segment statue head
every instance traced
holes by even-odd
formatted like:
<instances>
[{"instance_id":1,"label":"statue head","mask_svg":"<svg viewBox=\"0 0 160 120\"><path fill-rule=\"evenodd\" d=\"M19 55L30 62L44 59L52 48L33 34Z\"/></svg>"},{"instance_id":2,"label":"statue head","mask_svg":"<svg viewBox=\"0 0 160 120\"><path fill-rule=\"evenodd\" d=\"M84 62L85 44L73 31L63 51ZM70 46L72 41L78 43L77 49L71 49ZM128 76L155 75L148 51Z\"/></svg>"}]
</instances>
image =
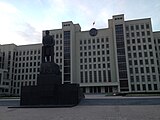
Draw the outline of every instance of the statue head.
<instances>
[{"instance_id":1,"label":"statue head","mask_svg":"<svg viewBox=\"0 0 160 120\"><path fill-rule=\"evenodd\" d=\"M47 35L49 35L49 30L46 30L45 33Z\"/></svg>"}]
</instances>

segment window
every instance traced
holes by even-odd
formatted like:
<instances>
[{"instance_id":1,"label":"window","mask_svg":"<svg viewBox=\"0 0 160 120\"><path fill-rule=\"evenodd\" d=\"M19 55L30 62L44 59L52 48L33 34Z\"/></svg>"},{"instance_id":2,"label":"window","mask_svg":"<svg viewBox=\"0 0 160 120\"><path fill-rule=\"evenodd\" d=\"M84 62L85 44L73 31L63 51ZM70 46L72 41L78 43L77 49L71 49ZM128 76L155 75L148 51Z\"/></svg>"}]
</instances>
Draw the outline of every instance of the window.
<instances>
[{"instance_id":1,"label":"window","mask_svg":"<svg viewBox=\"0 0 160 120\"><path fill-rule=\"evenodd\" d=\"M138 84L137 86L137 90L140 90L140 85Z\"/></svg>"},{"instance_id":2,"label":"window","mask_svg":"<svg viewBox=\"0 0 160 120\"><path fill-rule=\"evenodd\" d=\"M132 39L132 43L134 44L135 43L135 39Z\"/></svg>"},{"instance_id":3,"label":"window","mask_svg":"<svg viewBox=\"0 0 160 120\"><path fill-rule=\"evenodd\" d=\"M109 54L109 50L107 50L107 54Z\"/></svg>"},{"instance_id":4,"label":"window","mask_svg":"<svg viewBox=\"0 0 160 120\"><path fill-rule=\"evenodd\" d=\"M128 25L127 27L126 25L126 31L130 30L129 29Z\"/></svg>"},{"instance_id":5,"label":"window","mask_svg":"<svg viewBox=\"0 0 160 120\"><path fill-rule=\"evenodd\" d=\"M40 50L38 50L38 54L40 54Z\"/></svg>"},{"instance_id":6,"label":"window","mask_svg":"<svg viewBox=\"0 0 160 120\"><path fill-rule=\"evenodd\" d=\"M85 69L87 69L87 65L85 65Z\"/></svg>"},{"instance_id":7,"label":"window","mask_svg":"<svg viewBox=\"0 0 160 120\"><path fill-rule=\"evenodd\" d=\"M150 31L147 31L147 35L150 36Z\"/></svg>"},{"instance_id":8,"label":"window","mask_svg":"<svg viewBox=\"0 0 160 120\"><path fill-rule=\"evenodd\" d=\"M140 60L140 65L143 65L143 60Z\"/></svg>"},{"instance_id":9,"label":"window","mask_svg":"<svg viewBox=\"0 0 160 120\"><path fill-rule=\"evenodd\" d=\"M135 89L134 85L131 85L131 90L134 91L135 91Z\"/></svg>"},{"instance_id":10,"label":"window","mask_svg":"<svg viewBox=\"0 0 160 120\"><path fill-rule=\"evenodd\" d=\"M83 59L80 59L80 63L83 63Z\"/></svg>"},{"instance_id":11,"label":"window","mask_svg":"<svg viewBox=\"0 0 160 120\"><path fill-rule=\"evenodd\" d=\"M146 39L144 38L142 38L143 43L146 43Z\"/></svg>"},{"instance_id":12,"label":"window","mask_svg":"<svg viewBox=\"0 0 160 120\"><path fill-rule=\"evenodd\" d=\"M137 31L136 34L139 38L140 35L139 31L138 33Z\"/></svg>"},{"instance_id":13,"label":"window","mask_svg":"<svg viewBox=\"0 0 160 120\"><path fill-rule=\"evenodd\" d=\"M132 65L132 60L129 60L129 65Z\"/></svg>"},{"instance_id":14,"label":"window","mask_svg":"<svg viewBox=\"0 0 160 120\"><path fill-rule=\"evenodd\" d=\"M150 52L150 56L153 56L153 52Z\"/></svg>"},{"instance_id":15,"label":"window","mask_svg":"<svg viewBox=\"0 0 160 120\"><path fill-rule=\"evenodd\" d=\"M104 49L104 44L101 45L102 49Z\"/></svg>"},{"instance_id":16,"label":"window","mask_svg":"<svg viewBox=\"0 0 160 120\"><path fill-rule=\"evenodd\" d=\"M149 49L152 49L152 45L149 45Z\"/></svg>"},{"instance_id":17,"label":"window","mask_svg":"<svg viewBox=\"0 0 160 120\"><path fill-rule=\"evenodd\" d=\"M100 42L98 37L97 39L97 43L99 43Z\"/></svg>"},{"instance_id":18,"label":"window","mask_svg":"<svg viewBox=\"0 0 160 120\"><path fill-rule=\"evenodd\" d=\"M137 39L137 43L140 43L140 39Z\"/></svg>"},{"instance_id":19,"label":"window","mask_svg":"<svg viewBox=\"0 0 160 120\"><path fill-rule=\"evenodd\" d=\"M131 82L134 82L134 78L135 77L131 76L130 77Z\"/></svg>"},{"instance_id":20,"label":"window","mask_svg":"<svg viewBox=\"0 0 160 120\"><path fill-rule=\"evenodd\" d=\"M56 38L60 37L58 36L60 35L56 34Z\"/></svg>"},{"instance_id":21,"label":"window","mask_svg":"<svg viewBox=\"0 0 160 120\"><path fill-rule=\"evenodd\" d=\"M102 55L106 54L105 53L104 49L102 52Z\"/></svg>"},{"instance_id":22,"label":"window","mask_svg":"<svg viewBox=\"0 0 160 120\"><path fill-rule=\"evenodd\" d=\"M139 73L139 71L137 67L135 69L135 73ZM137 78L136 77L136 79L137 79Z\"/></svg>"},{"instance_id":23,"label":"window","mask_svg":"<svg viewBox=\"0 0 160 120\"><path fill-rule=\"evenodd\" d=\"M91 42L90 38L89 40L88 38L88 44L92 43Z\"/></svg>"},{"instance_id":24,"label":"window","mask_svg":"<svg viewBox=\"0 0 160 120\"><path fill-rule=\"evenodd\" d=\"M153 81L156 81L156 75L152 75Z\"/></svg>"},{"instance_id":25,"label":"window","mask_svg":"<svg viewBox=\"0 0 160 120\"><path fill-rule=\"evenodd\" d=\"M82 40L80 40L80 44L82 44Z\"/></svg>"},{"instance_id":26,"label":"window","mask_svg":"<svg viewBox=\"0 0 160 120\"><path fill-rule=\"evenodd\" d=\"M32 66L32 62L30 62L30 66Z\"/></svg>"},{"instance_id":27,"label":"window","mask_svg":"<svg viewBox=\"0 0 160 120\"><path fill-rule=\"evenodd\" d=\"M102 78L101 71L98 71L99 81L100 82L102 82Z\"/></svg>"},{"instance_id":28,"label":"window","mask_svg":"<svg viewBox=\"0 0 160 120\"><path fill-rule=\"evenodd\" d=\"M131 30L134 30L134 26L131 26Z\"/></svg>"},{"instance_id":29,"label":"window","mask_svg":"<svg viewBox=\"0 0 160 120\"><path fill-rule=\"evenodd\" d=\"M83 53L81 51L80 54L81 58L83 55Z\"/></svg>"},{"instance_id":30,"label":"window","mask_svg":"<svg viewBox=\"0 0 160 120\"><path fill-rule=\"evenodd\" d=\"M94 82L97 82L97 73L98 72L94 71Z\"/></svg>"},{"instance_id":31,"label":"window","mask_svg":"<svg viewBox=\"0 0 160 120\"><path fill-rule=\"evenodd\" d=\"M140 51L139 53L139 57L142 57L142 53Z\"/></svg>"},{"instance_id":32,"label":"window","mask_svg":"<svg viewBox=\"0 0 160 120\"><path fill-rule=\"evenodd\" d=\"M106 61L105 60L105 57L102 57L102 62Z\"/></svg>"},{"instance_id":33,"label":"window","mask_svg":"<svg viewBox=\"0 0 160 120\"><path fill-rule=\"evenodd\" d=\"M93 62L96 62L96 58L93 58Z\"/></svg>"},{"instance_id":34,"label":"window","mask_svg":"<svg viewBox=\"0 0 160 120\"><path fill-rule=\"evenodd\" d=\"M151 38L148 38L148 42L151 42Z\"/></svg>"},{"instance_id":35,"label":"window","mask_svg":"<svg viewBox=\"0 0 160 120\"><path fill-rule=\"evenodd\" d=\"M106 66L107 65L103 64L103 68L106 68Z\"/></svg>"},{"instance_id":36,"label":"window","mask_svg":"<svg viewBox=\"0 0 160 120\"><path fill-rule=\"evenodd\" d=\"M84 60L85 64L87 62L87 58L85 58Z\"/></svg>"},{"instance_id":37,"label":"window","mask_svg":"<svg viewBox=\"0 0 160 120\"><path fill-rule=\"evenodd\" d=\"M147 46L145 45L143 45L143 49L146 50L147 48Z\"/></svg>"},{"instance_id":38,"label":"window","mask_svg":"<svg viewBox=\"0 0 160 120\"><path fill-rule=\"evenodd\" d=\"M145 64L147 65L149 63L147 58L146 60L145 58Z\"/></svg>"},{"instance_id":39,"label":"window","mask_svg":"<svg viewBox=\"0 0 160 120\"><path fill-rule=\"evenodd\" d=\"M130 74L133 74L133 70L134 69L130 68Z\"/></svg>"},{"instance_id":40,"label":"window","mask_svg":"<svg viewBox=\"0 0 160 120\"><path fill-rule=\"evenodd\" d=\"M150 72L149 67L146 67L146 73L149 73Z\"/></svg>"},{"instance_id":41,"label":"window","mask_svg":"<svg viewBox=\"0 0 160 120\"><path fill-rule=\"evenodd\" d=\"M101 68L101 64L98 64L98 68Z\"/></svg>"},{"instance_id":42,"label":"window","mask_svg":"<svg viewBox=\"0 0 160 120\"><path fill-rule=\"evenodd\" d=\"M110 63L107 63L108 68L110 68Z\"/></svg>"},{"instance_id":43,"label":"window","mask_svg":"<svg viewBox=\"0 0 160 120\"><path fill-rule=\"evenodd\" d=\"M147 75L147 81L151 81L151 79L150 75Z\"/></svg>"},{"instance_id":44,"label":"window","mask_svg":"<svg viewBox=\"0 0 160 120\"><path fill-rule=\"evenodd\" d=\"M157 84L154 84L154 90L158 90Z\"/></svg>"},{"instance_id":45,"label":"window","mask_svg":"<svg viewBox=\"0 0 160 120\"><path fill-rule=\"evenodd\" d=\"M109 42L109 40L110 39L106 38L106 42Z\"/></svg>"},{"instance_id":46,"label":"window","mask_svg":"<svg viewBox=\"0 0 160 120\"><path fill-rule=\"evenodd\" d=\"M92 69L92 64L89 64L89 69Z\"/></svg>"},{"instance_id":47,"label":"window","mask_svg":"<svg viewBox=\"0 0 160 120\"><path fill-rule=\"evenodd\" d=\"M127 44L130 44L130 40L128 38L127 40Z\"/></svg>"},{"instance_id":48,"label":"window","mask_svg":"<svg viewBox=\"0 0 160 120\"><path fill-rule=\"evenodd\" d=\"M145 92L146 89L146 85L144 84L143 83L142 87Z\"/></svg>"},{"instance_id":49,"label":"window","mask_svg":"<svg viewBox=\"0 0 160 120\"><path fill-rule=\"evenodd\" d=\"M139 25L136 25L136 30L139 30Z\"/></svg>"},{"instance_id":50,"label":"window","mask_svg":"<svg viewBox=\"0 0 160 120\"><path fill-rule=\"evenodd\" d=\"M147 52L144 52L144 56L147 57L148 57L148 56Z\"/></svg>"},{"instance_id":51,"label":"window","mask_svg":"<svg viewBox=\"0 0 160 120\"><path fill-rule=\"evenodd\" d=\"M33 79L36 79L36 75L34 73L33 75Z\"/></svg>"},{"instance_id":52,"label":"window","mask_svg":"<svg viewBox=\"0 0 160 120\"><path fill-rule=\"evenodd\" d=\"M148 90L152 90L152 88L151 84L148 84Z\"/></svg>"},{"instance_id":53,"label":"window","mask_svg":"<svg viewBox=\"0 0 160 120\"><path fill-rule=\"evenodd\" d=\"M142 66L140 70L141 70L141 73L144 73L144 68Z\"/></svg>"},{"instance_id":54,"label":"window","mask_svg":"<svg viewBox=\"0 0 160 120\"><path fill-rule=\"evenodd\" d=\"M133 46L133 50L136 50L136 46Z\"/></svg>"},{"instance_id":55,"label":"window","mask_svg":"<svg viewBox=\"0 0 160 120\"><path fill-rule=\"evenodd\" d=\"M145 37L145 32L144 31L141 32L143 37L144 35Z\"/></svg>"},{"instance_id":56,"label":"window","mask_svg":"<svg viewBox=\"0 0 160 120\"><path fill-rule=\"evenodd\" d=\"M146 24L146 29L149 29L149 24Z\"/></svg>"},{"instance_id":57,"label":"window","mask_svg":"<svg viewBox=\"0 0 160 120\"><path fill-rule=\"evenodd\" d=\"M137 56L137 54L135 53L133 53L134 58L138 57Z\"/></svg>"},{"instance_id":58,"label":"window","mask_svg":"<svg viewBox=\"0 0 160 120\"><path fill-rule=\"evenodd\" d=\"M128 51L132 50L131 49L130 46L127 47Z\"/></svg>"},{"instance_id":59,"label":"window","mask_svg":"<svg viewBox=\"0 0 160 120\"><path fill-rule=\"evenodd\" d=\"M131 34L132 38L133 37L135 36L133 31Z\"/></svg>"},{"instance_id":60,"label":"window","mask_svg":"<svg viewBox=\"0 0 160 120\"><path fill-rule=\"evenodd\" d=\"M83 72L80 72L81 83L83 83Z\"/></svg>"},{"instance_id":61,"label":"window","mask_svg":"<svg viewBox=\"0 0 160 120\"><path fill-rule=\"evenodd\" d=\"M155 67L152 67L152 71L154 74L155 70Z\"/></svg>"},{"instance_id":62,"label":"window","mask_svg":"<svg viewBox=\"0 0 160 120\"><path fill-rule=\"evenodd\" d=\"M106 72L107 71L103 70L103 78L104 82L108 81L106 79Z\"/></svg>"},{"instance_id":63,"label":"window","mask_svg":"<svg viewBox=\"0 0 160 120\"><path fill-rule=\"evenodd\" d=\"M132 57L130 52L129 54L128 52L128 57L131 58Z\"/></svg>"},{"instance_id":64,"label":"window","mask_svg":"<svg viewBox=\"0 0 160 120\"><path fill-rule=\"evenodd\" d=\"M126 33L126 37L129 37L129 33Z\"/></svg>"},{"instance_id":65,"label":"window","mask_svg":"<svg viewBox=\"0 0 160 120\"><path fill-rule=\"evenodd\" d=\"M144 29L144 25L141 25L141 29Z\"/></svg>"},{"instance_id":66,"label":"window","mask_svg":"<svg viewBox=\"0 0 160 120\"><path fill-rule=\"evenodd\" d=\"M151 59L151 64L154 64L154 59Z\"/></svg>"},{"instance_id":67,"label":"window","mask_svg":"<svg viewBox=\"0 0 160 120\"><path fill-rule=\"evenodd\" d=\"M110 57L107 57L107 61L110 61Z\"/></svg>"},{"instance_id":68,"label":"window","mask_svg":"<svg viewBox=\"0 0 160 120\"><path fill-rule=\"evenodd\" d=\"M95 43L95 39L93 39L92 42Z\"/></svg>"},{"instance_id":69,"label":"window","mask_svg":"<svg viewBox=\"0 0 160 120\"><path fill-rule=\"evenodd\" d=\"M142 82L145 82L145 76L142 75L141 78Z\"/></svg>"},{"instance_id":70,"label":"window","mask_svg":"<svg viewBox=\"0 0 160 120\"><path fill-rule=\"evenodd\" d=\"M100 51L97 51L97 55L100 55ZM107 51L108 51L108 50L107 49Z\"/></svg>"}]
</instances>

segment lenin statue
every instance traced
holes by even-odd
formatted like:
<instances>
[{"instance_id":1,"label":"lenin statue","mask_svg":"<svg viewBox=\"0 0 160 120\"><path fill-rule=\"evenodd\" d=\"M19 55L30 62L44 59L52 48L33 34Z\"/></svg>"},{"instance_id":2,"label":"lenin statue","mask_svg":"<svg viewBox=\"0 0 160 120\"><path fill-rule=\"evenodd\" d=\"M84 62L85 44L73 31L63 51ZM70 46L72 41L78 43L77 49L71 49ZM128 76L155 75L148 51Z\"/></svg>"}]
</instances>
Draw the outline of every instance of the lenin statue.
<instances>
[{"instance_id":1,"label":"lenin statue","mask_svg":"<svg viewBox=\"0 0 160 120\"><path fill-rule=\"evenodd\" d=\"M42 51L42 63L47 62L54 62L54 48L55 42L52 36L48 34L50 33L49 32L47 29L45 32L45 36L43 37L42 44L43 42Z\"/></svg>"}]
</instances>

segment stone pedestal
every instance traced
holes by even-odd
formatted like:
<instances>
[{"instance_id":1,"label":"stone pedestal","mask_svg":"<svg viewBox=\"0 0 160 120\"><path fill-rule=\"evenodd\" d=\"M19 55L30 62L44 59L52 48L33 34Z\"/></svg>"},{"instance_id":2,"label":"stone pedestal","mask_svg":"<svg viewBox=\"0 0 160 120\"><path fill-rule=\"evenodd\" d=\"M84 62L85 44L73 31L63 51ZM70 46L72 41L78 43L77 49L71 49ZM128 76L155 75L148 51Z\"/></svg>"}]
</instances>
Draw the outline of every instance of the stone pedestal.
<instances>
[{"instance_id":1,"label":"stone pedestal","mask_svg":"<svg viewBox=\"0 0 160 120\"><path fill-rule=\"evenodd\" d=\"M20 105L23 106L42 106L40 105L47 106L49 105L58 107L57 106L61 107L66 106L72 106L77 105L80 101L82 97L82 92L80 91L79 84L62 84L61 71L60 73L59 66L56 64L51 62L41 63L41 68L40 73L37 78L37 86L22 86L21 91L21 96Z\"/></svg>"}]
</instances>

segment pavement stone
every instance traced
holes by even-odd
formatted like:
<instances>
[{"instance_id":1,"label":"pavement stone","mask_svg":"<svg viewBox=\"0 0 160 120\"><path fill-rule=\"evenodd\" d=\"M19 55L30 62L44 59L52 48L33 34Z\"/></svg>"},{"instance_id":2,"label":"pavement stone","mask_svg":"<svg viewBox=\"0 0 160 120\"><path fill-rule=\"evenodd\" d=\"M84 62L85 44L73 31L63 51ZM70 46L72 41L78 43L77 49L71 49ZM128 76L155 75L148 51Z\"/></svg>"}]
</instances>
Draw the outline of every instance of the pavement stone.
<instances>
[{"instance_id":1,"label":"pavement stone","mask_svg":"<svg viewBox=\"0 0 160 120\"><path fill-rule=\"evenodd\" d=\"M0 120L160 120L160 104L155 105L149 104L151 105L135 105L120 105L116 104L116 105L113 104L111 105L104 103L100 105L95 104L93 105L85 104L87 105L79 105L74 107L64 108L8 108L8 105L15 105L19 102L16 100L0 100ZM99 96L88 96L85 98L89 100L99 99L99 103L100 101L105 99L108 100L120 99L121 101L122 97L107 97L107 98L102 95L97 95ZM156 102L159 97L158 96L156 100L154 97L153 101L149 101L152 103ZM151 97L147 97L151 100L153 98ZM144 99L146 98L142 98L140 99ZM129 99L133 99L132 98L129 98ZM134 99L136 99L137 98L133 98Z\"/></svg>"},{"instance_id":2,"label":"pavement stone","mask_svg":"<svg viewBox=\"0 0 160 120\"><path fill-rule=\"evenodd\" d=\"M144 105L146 106L78 106L70 108L25 108L8 108L5 106L0 107L0 120L160 120L160 115L159 113L160 109L160 105L148 105L150 106Z\"/></svg>"}]
</instances>

